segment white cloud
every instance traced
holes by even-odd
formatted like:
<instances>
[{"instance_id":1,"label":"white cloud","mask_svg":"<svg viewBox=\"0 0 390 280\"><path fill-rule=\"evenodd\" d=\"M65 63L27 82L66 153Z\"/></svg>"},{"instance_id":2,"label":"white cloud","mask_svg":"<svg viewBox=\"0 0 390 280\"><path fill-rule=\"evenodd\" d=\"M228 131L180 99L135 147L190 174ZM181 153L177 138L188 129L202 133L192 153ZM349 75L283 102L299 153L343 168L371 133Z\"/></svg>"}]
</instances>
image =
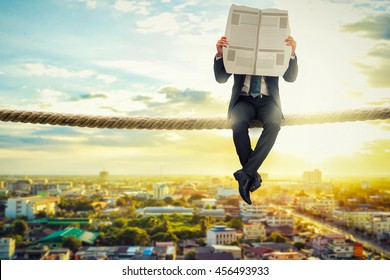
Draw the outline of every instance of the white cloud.
<instances>
[{"instance_id":1,"label":"white cloud","mask_svg":"<svg viewBox=\"0 0 390 280\"><path fill-rule=\"evenodd\" d=\"M160 14L155 16L149 17L145 20L137 21L138 31L146 33L163 33L169 35L173 35L181 31L181 25L176 19L174 14L170 13L162 13Z\"/></svg>"},{"instance_id":2,"label":"white cloud","mask_svg":"<svg viewBox=\"0 0 390 280\"><path fill-rule=\"evenodd\" d=\"M113 6L116 10L127 13L128 12L134 12L143 15L149 15L150 13L148 9L149 3L145 1L140 1L142 2L136 1L131 1L121 0L117 0Z\"/></svg>"},{"instance_id":3,"label":"white cloud","mask_svg":"<svg viewBox=\"0 0 390 280\"><path fill-rule=\"evenodd\" d=\"M196 1L192 0L187 0L189 1L184 1L184 2L176 6L175 6L173 10L176 12L180 12L181 11L187 7L191 6L195 6L197 4Z\"/></svg>"},{"instance_id":4,"label":"white cloud","mask_svg":"<svg viewBox=\"0 0 390 280\"><path fill-rule=\"evenodd\" d=\"M95 1L86 1L86 4L88 8L95 9L96 7L97 2Z\"/></svg>"},{"instance_id":5,"label":"white cloud","mask_svg":"<svg viewBox=\"0 0 390 280\"><path fill-rule=\"evenodd\" d=\"M67 69L49 65L45 65L41 63L29 63L24 65L31 75L44 76L54 77L73 78L82 78L82 79L95 77L99 80L107 84L110 84L118 80L116 77L105 74L98 74L92 70L72 71L67 70Z\"/></svg>"},{"instance_id":6,"label":"white cloud","mask_svg":"<svg viewBox=\"0 0 390 280\"><path fill-rule=\"evenodd\" d=\"M63 77L70 77L74 76L71 72L65 69L52 66L48 66L40 63L27 63L29 64L25 64L25 66L30 73L30 74L35 75L42 76Z\"/></svg>"},{"instance_id":7,"label":"white cloud","mask_svg":"<svg viewBox=\"0 0 390 280\"><path fill-rule=\"evenodd\" d=\"M48 103L55 103L69 99L69 95L63 92L58 91L51 89L39 89L38 92L41 102Z\"/></svg>"},{"instance_id":8,"label":"white cloud","mask_svg":"<svg viewBox=\"0 0 390 280\"><path fill-rule=\"evenodd\" d=\"M117 79L116 77L104 74L100 74L96 76L97 79L107 84L110 84L118 80Z\"/></svg>"},{"instance_id":9,"label":"white cloud","mask_svg":"<svg viewBox=\"0 0 390 280\"><path fill-rule=\"evenodd\" d=\"M86 7L90 9L95 9L97 5L97 1L95 0L78 0L79 2L84 3L85 3Z\"/></svg>"}]
</instances>

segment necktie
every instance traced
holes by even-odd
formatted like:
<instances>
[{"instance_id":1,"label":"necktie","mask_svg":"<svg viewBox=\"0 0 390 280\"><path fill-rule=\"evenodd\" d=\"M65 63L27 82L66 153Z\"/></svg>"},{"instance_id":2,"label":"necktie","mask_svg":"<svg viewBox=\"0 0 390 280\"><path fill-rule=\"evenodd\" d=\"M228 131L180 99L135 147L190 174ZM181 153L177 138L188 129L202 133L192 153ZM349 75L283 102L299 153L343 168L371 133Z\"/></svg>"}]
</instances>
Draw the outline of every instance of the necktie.
<instances>
[{"instance_id":1,"label":"necktie","mask_svg":"<svg viewBox=\"0 0 390 280\"><path fill-rule=\"evenodd\" d=\"M261 78L263 77L254 75L251 78L251 80L249 92L251 96L255 98L256 97L260 95L261 82Z\"/></svg>"}]
</instances>

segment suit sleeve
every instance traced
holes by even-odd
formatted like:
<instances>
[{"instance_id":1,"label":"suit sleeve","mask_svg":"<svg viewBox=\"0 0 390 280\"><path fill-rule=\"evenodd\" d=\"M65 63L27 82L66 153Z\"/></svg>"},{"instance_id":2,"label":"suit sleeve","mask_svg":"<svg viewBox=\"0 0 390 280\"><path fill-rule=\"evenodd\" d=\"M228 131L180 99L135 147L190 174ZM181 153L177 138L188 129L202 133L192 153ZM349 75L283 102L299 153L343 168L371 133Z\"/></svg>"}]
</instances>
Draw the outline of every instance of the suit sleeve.
<instances>
[{"instance_id":1,"label":"suit sleeve","mask_svg":"<svg viewBox=\"0 0 390 280\"><path fill-rule=\"evenodd\" d=\"M217 60L215 56L214 58L214 72L215 78L218 83L224 83L228 80L231 75L232 74L227 73L223 63L223 59L219 59Z\"/></svg>"},{"instance_id":2,"label":"suit sleeve","mask_svg":"<svg viewBox=\"0 0 390 280\"><path fill-rule=\"evenodd\" d=\"M298 66L297 61L297 57L296 55L295 59L290 59L288 68L287 69L283 76L284 80L288 82L293 82L296 80L298 73Z\"/></svg>"}]
</instances>

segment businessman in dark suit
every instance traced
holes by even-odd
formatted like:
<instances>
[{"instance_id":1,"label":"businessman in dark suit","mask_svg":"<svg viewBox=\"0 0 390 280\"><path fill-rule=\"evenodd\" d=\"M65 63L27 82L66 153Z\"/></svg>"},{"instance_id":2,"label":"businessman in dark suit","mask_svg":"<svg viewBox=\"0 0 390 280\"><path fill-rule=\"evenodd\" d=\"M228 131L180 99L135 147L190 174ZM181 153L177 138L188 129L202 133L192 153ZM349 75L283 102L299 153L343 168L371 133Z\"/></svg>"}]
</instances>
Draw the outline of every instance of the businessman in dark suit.
<instances>
[{"instance_id":1,"label":"businessman in dark suit","mask_svg":"<svg viewBox=\"0 0 390 280\"><path fill-rule=\"evenodd\" d=\"M278 83L279 77L269 76L257 76L234 74L234 82L228 112L228 118L232 121L233 138L235 146L242 168L234 173L235 178L239 184L239 192L241 196L246 203L251 204L250 193L258 189L261 185L262 180L258 170L271 150L276 140L283 117L281 106ZM217 53L214 59L214 72L216 81L220 83L226 83L232 73L227 73L222 58L223 53L222 49L228 45L228 38L223 35L216 45ZM292 51L288 67L282 78L288 82L295 82L298 73L297 58L295 54L296 41L290 36L285 39L285 44L291 47ZM263 130L254 150L252 150L248 129L252 120L258 120L262 122L263 126Z\"/></svg>"}]
</instances>

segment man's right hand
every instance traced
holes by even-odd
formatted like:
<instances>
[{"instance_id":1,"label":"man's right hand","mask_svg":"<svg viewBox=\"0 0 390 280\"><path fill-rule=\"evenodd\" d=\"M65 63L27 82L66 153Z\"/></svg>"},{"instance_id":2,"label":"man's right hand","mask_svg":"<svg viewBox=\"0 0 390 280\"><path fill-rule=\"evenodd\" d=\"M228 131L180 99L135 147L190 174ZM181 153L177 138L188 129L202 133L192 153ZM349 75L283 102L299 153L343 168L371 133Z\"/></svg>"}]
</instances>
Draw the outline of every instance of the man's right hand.
<instances>
[{"instance_id":1,"label":"man's right hand","mask_svg":"<svg viewBox=\"0 0 390 280\"><path fill-rule=\"evenodd\" d=\"M226 36L222 36L221 39L218 40L216 45L217 51L217 57L222 57L223 53L223 48L228 46L228 38Z\"/></svg>"}]
</instances>

